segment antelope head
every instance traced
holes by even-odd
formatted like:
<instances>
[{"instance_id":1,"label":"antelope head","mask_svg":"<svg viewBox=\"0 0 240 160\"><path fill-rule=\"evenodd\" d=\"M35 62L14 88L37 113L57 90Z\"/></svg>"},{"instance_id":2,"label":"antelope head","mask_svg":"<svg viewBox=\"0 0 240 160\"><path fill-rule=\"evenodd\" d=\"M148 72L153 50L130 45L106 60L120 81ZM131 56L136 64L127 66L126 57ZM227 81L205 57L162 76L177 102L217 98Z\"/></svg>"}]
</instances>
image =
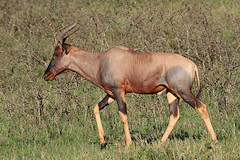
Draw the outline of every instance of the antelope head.
<instances>
[{"instance_id":1,"label":"antelope head","mask_svg":"<svg viewBox=\"0 0 240 160\"><path fill-rule=\"evenodd\" d=\"M46 71L45 70L44 79L47 81L51 81L59 74L67 70L67 68L70 63L70 61L68 55L70 47L68 44L65 44L66 39L72 34L78 30L78 28L76 28L76 24L78 23L75 23L75 24L63 30L59 35L59 36L56 41L56 45L53 56L49 65Z\"/></svg>"}]
</instances>

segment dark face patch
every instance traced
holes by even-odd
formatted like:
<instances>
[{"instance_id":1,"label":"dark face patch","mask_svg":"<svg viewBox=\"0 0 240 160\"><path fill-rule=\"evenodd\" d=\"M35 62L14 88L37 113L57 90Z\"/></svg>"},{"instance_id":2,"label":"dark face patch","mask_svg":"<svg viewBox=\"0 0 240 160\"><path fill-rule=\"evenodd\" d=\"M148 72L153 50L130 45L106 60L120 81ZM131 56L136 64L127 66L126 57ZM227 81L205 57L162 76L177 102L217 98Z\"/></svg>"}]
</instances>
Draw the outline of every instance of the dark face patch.
<instances>
[{"instance_id":1,"label":"dark face patch","mask_svg":"<svg viewBox=\"0 0 240 160\"><path fill-rule=\"evenodd\" d=\"M58 44L55 49L53 57L46 71L45 72L44 78L46 81L50 81L54 79L56 75L56 73L57 71L54 72L55 66L56 66L63 56L63 52L60 46Z\"/></svg>"}]
</instances>

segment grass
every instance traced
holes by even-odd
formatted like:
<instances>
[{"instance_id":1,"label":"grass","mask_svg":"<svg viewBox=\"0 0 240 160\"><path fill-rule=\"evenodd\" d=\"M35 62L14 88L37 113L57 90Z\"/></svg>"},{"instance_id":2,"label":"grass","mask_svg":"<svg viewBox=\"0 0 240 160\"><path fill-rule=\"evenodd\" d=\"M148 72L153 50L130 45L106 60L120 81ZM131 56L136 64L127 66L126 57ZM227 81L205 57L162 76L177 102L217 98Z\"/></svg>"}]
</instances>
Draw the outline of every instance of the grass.
<instances>
[{"instance_id":1,"label":"grass","mask_svg":"<svg viewBox=\"0 0 240 160\"><path fill-rule=\"evenodd\" d=\"M240 133L240 103L239 99L240 79L239 72L240 56L239 52L240 32L239 20L240 6L239 2L234 0L222 1L215 0L211 1L120 1L43 1L21 2L13 1L3 1L0 5L0 53L2 57L0 63L0 159L239 159ZM211 142L205 125L199 114L183 101L180 102L180 110L181 118L175 127L166 143L159 148L156 147L168 124L169 116L168 106L165 94L160 95L148 95L128 94L126 97L128 109L130 132L134 143L129 149L125 149L125 141L123 129L117 110L116 102L101 111L101 117L108 145L103 151L100 148L95 119L92 112L93 106L105 96L104 92L74 73L59 75L54 82L45 82L42 78L53 53L54 45L53 34L48 26L51 22L55 32L59 33L63 28L74 23L77 20L81 29L67 40L68 43L87 50L96 51L104 51L116 45L124 45L139 51L147 51L177 53L189 58L195 62L199 68L200 72L201 85L203 89L200 99L207 105L214 129L218 137L218 142Z\"/></svg>"}]
</instances>

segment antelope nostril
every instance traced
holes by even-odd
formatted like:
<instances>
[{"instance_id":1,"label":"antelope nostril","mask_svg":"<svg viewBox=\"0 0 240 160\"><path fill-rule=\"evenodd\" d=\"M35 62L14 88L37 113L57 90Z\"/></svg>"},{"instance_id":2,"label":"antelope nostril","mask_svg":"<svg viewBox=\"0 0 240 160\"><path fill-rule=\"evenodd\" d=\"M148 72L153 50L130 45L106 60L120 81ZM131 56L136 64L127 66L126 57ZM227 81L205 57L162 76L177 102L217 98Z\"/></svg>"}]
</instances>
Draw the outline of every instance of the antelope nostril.
<instances>
[{"instance_id":1,"label":"antelope nostril","mask_svg":"<svg viewBox=\"0 0 240 160\"><path fill-rule=\"evenodd\" d=\"M46 74L45 72L44 79L46 81L48 81L52 73L51 72L47 72Z\"/></svg>"}]
</instances>

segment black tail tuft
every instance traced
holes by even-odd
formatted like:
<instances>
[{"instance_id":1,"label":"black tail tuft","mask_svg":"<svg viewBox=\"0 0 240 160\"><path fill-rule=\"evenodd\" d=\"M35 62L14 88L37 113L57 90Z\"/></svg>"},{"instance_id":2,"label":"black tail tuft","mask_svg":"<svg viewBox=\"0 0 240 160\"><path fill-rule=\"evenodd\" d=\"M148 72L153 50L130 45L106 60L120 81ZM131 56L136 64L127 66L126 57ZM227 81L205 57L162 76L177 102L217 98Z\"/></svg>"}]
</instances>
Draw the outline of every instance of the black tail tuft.
<instances>
[{"instance_id":1,"label":"black tail tuft","mask_svg":"<svg viewBox=\"0 0 240 160\"><path fill-rule=\"evenodd\" d=\"M197 95L196 93L196 97L197 99L200 98L202 91L202 87L200 85Z\"/></svg>"}]
</instances>

